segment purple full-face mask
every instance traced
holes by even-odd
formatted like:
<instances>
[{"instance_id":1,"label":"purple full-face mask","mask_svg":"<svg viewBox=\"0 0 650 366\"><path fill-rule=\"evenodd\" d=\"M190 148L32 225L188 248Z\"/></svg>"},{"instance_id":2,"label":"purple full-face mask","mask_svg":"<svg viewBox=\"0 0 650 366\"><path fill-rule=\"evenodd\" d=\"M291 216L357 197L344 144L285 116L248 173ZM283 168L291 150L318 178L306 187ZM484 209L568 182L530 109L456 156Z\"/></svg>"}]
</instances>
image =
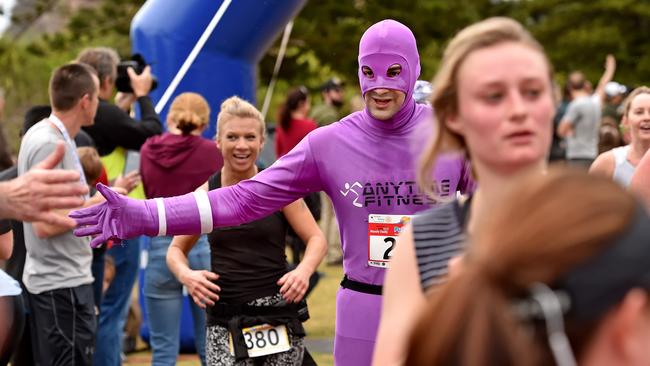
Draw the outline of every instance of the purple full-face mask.
<instances>
[{"instance_id":1,"label":"purple full-face mask","mask_svg":"<svg viewBox=\"0 0 650 366\"><path fill-rule=\"evenodd\" d=\"M420 74L420 68L419 57L415 37L408 27L396 21L388 19L379 22L371 26L363 35L360 41L358 62L359 66L358 75L363 96L370 90L382 88L398 90L406 93L406 100L411 100L415 83ZM400 74L392 77L388 75L388 69L395 64L402 66ZM372 76L366 76L361 69L365 66L372 70Z\"/></svg>"}]
</instances>

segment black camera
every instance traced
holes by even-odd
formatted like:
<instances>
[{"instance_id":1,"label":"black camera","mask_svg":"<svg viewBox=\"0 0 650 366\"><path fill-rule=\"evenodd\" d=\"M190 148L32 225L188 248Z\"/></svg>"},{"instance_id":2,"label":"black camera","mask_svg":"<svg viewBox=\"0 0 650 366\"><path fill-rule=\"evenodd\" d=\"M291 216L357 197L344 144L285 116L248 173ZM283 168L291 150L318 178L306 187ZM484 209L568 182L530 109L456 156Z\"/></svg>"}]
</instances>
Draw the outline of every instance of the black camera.
<instances>
[{"instance_id":1,"label":"black camera","mask_svg":"<svg viewBox=\"0 0 650 366\"><path fill-rule=\"evenodd\" d=\"M129 67L133 68L136 74L141 74L146 66L148 65L142 55L138 54L134 54L130 60L120 62L117 66L117 76L115 81L116 89L121 92L128 93L132 93L133 91L131 84L130 78L127 71ZM157 81L156 77L152 73L152 85L150 91L153 91L157 86Z\"/></svg>"}]
</instances>

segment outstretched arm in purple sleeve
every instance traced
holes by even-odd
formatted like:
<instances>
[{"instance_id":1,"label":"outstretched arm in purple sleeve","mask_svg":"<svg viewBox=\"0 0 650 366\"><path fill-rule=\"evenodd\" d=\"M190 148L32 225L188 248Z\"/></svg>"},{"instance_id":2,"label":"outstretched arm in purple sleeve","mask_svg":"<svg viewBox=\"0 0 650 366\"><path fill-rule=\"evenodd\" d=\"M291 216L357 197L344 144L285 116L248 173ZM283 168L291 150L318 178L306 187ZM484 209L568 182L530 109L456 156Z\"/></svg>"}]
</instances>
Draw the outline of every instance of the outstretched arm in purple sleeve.
<instances>
[{"instance_id":1,"label":"outstretched arm in purple sleeve","mask_svg":"<svg viewBox=\"0 0 650 366\"><path fill-rule=\"evenodd\" d=\"M107 198L105 203L72 212L69 216L77 221L77 228L74 232L76 236L97 235L90 243L94 247L110 239L116 241L132 238L141 235L153 236L209 233L214 227L237 225L263 217L312 192L322 190L322 184L307 136L299 145L270 167L249 180L243 181L236 185L222 188L207 192L196 191L182 196L144 200L135 200L118 194L103 185L98 185L99 192Z\"/></svg>"}]
</instances>

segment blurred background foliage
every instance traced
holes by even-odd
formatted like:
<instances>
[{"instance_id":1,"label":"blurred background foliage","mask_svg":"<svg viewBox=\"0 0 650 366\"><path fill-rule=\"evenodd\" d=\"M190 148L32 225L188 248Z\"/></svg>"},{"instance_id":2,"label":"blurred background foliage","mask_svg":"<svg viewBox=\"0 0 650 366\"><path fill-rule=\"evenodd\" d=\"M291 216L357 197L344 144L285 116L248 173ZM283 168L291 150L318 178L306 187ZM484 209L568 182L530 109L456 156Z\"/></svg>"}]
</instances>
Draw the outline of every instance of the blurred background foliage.
<instances>
[{"instance_id":1,"label":"blurred background foliage","mask_svg":"<svg viewBox=\"0 0 650 366\"><path fill-rule=\"evenodd\" d=\"M421 57L422 79L430 80L434 74L446 43L461 27L490 16L509 16L523 22L544 46L555 68L558 81L562 82L569 71L579 69L595 84L602 73L606 54L611 53L616 56L618 65L615 80L630 86L650 84L650 1L620 0L587 0L577 1L555 0L345 0L310 0L296 18L284 62L280 72L268 118L273 121L276 108L289 87L303 85L313 90L314 102L319 102L318 88L328 77L337 76L346 81L348 98L358 93L356 63L359 37L368 26L384 18L392 18L407 24L416 35ZM130 55L129 34L130 21L145 0L17 0L11 27L0 39L0 86L6 90L7 107L3 118L14 152L18 145L17 132L25 109L31 105L47 103L47 82L52 68L74 58L83 47L103 45L116 48L122 57ZM260 63L258 75L258 106L262 103L279 48L280 34ZM48 28L40 23L49 21L60 26Z\"/></svg>"}]
</instances>

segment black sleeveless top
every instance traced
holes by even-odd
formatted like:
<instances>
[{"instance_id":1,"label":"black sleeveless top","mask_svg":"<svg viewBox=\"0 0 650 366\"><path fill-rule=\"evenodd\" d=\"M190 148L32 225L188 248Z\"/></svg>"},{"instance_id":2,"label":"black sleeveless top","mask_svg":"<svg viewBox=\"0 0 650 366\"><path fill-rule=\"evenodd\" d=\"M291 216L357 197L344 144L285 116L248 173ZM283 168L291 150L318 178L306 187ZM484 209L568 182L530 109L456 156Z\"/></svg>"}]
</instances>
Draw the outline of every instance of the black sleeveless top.
<instances>
[{"instance_id":1,"label":"black sleeveless top","mask_svg":"<svg viewBox=\"0 0 650 366\"><path fill-rule=\"evenodd\" d=\"M211 270L221 276L215 283L221 287L220 302L230 304L243 304L259 298L276 294L279 290L277 282L287 271L287 265L285 251L285 238L289 224L282 212L278 211L266 217L247 224L236 226L215 228L208 236L211 252ZM208 181L210 190L221 188L221 172L216 172Z\"/></svg>"},{"instance_id":2,"label":"black sleeveless top","mask_svg":"<svg viewBox=\"0 0 650 366\"><path fill-rule=\"evenodd\" d=\"M461 206L458 200L442 204L420 213L413 218L412 225L416 256L418 264L422 289L425 291L430 287L445 281L448 273L448 263L450 259L463 253L466 247L466 223L471 203L471 198Z\"/></svg>"}]
</instances>

